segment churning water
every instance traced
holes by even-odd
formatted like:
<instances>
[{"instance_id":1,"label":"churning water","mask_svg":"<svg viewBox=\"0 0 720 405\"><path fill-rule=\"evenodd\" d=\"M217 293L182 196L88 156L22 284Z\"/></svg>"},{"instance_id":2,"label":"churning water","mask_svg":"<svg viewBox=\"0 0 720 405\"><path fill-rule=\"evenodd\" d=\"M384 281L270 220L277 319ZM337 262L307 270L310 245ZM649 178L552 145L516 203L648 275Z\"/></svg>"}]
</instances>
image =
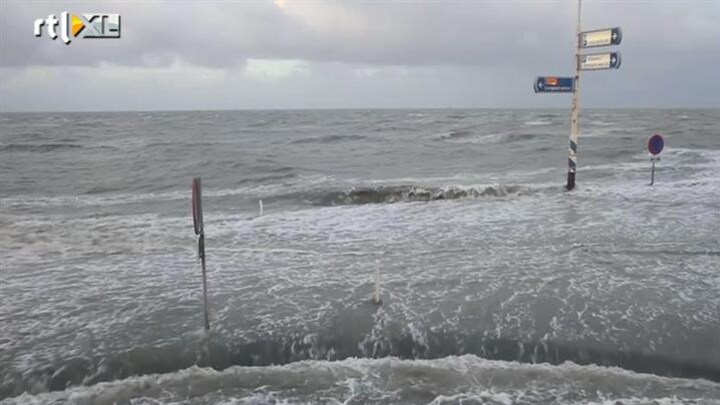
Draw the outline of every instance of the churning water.
<instances>
[{"instance_id":1,"label":"churning water","mask_svg":"<svg viewBox=\"0 0 720 405\"><path fill-rule=\"evenodd\" d=\"M0 123L0 403L191 403L537 403L614 402L631 403L720 401L720 112L716 110L591 110L583 114L577 190L564 192L569 115L561 110L333 110L327 111L249 111L3 114ZM190 181L195 175L203 178L212 331L203 333L201 285L190 207ZM658 165L655 186L649 187L650 163L645 144L654 131L666 135L666 148ZM375 266L382 270L384 304L378 308L371 303ZM258 217L258 200L263 199L265 214Z\"/></svg>"}]
</instances>

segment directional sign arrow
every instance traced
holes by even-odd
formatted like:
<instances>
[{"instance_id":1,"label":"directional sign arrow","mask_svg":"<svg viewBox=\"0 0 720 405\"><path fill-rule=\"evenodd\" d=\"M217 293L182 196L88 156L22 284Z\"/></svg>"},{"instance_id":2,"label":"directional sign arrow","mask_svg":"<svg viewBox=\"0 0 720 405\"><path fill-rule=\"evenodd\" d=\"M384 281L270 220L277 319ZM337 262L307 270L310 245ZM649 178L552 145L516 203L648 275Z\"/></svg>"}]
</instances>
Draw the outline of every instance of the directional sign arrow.
<instances>
[{"instance_id":1,"label":"directional sign arrow","mask_svg":"<svg viewBox=\"0 0 720 405\"><path fill-rule=\"evenodd\" d=\"M536 93L569 93L574 91L574 77L563 77L549 76L547 77L538 77L534 83L534 89Z\"/></svg>"},{"instance_id":2,"label":"directional sign arrow","mask_svg":"<svg viewBox=\"0 0 720 405\"><path fill-rule=\"evenodd\" d=\"M621 63L620 52L609 52L607 53L580 55L580 60L579 62L581 70L592 70L615 69L619 68Z\"/></svg>"},{"instance_id":3,"label":"directional sign arrow","mask_svg":"<svg viewBox=\"0 0 720 405\"><path fill-rule=\"evenodd\" d=\"M599 47L613 45L619 45L622 40L622 31L618 26L613 28L609 28L597 30L582 32L580 34L580 43L582 48Z\"/></svg>"}]
</instances>

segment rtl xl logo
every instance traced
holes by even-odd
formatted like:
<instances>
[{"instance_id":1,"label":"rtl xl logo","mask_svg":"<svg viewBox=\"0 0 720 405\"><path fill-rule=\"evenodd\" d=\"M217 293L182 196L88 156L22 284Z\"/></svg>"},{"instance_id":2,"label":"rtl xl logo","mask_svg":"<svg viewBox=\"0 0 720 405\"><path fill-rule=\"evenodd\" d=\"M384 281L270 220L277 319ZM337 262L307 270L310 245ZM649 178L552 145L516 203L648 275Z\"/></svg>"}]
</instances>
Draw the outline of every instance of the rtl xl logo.
<instances>
[{"instance_id":1,"label":"rtl xl logo","mask_svg":"<svg viewBox=\"0 0 720 405\"><path fill-rule=\"evenodd\" d=\"M71 15L67 12L62 12L59 19L51 14L45 19L37 19L34 23L34 34L37 38L42 36L42 27L46 26L48 34L54 41L59 35L65 44L69 44L73 38L120 38L120 14L85 13L77 15Z\"/></svg>"}]
</instances>

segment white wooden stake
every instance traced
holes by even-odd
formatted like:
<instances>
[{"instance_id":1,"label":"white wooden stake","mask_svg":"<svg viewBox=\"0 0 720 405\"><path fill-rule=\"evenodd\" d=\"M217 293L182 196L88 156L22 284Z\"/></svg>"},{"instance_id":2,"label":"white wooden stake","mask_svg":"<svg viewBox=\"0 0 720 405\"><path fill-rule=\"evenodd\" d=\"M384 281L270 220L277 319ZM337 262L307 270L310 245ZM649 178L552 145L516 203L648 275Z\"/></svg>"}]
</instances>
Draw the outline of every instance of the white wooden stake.
<instances>
[{"instance_id":1,"label":"white wooden stake","mask_svg":"<svg viewBox=\"0 0 720 405\"><path fill-rule=\"evenodd\" d=\"M259 216L262 216L263 214L263 203L261 198L259 201Z\"/></svg>"}]
</instances>

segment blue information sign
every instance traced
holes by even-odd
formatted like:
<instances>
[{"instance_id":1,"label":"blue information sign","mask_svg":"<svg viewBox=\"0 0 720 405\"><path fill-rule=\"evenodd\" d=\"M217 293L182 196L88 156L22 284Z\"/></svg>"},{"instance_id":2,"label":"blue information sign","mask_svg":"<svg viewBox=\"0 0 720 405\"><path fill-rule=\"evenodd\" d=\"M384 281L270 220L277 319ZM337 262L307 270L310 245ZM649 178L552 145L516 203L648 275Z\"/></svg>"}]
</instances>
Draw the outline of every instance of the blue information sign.
<instances>
[{"instance_id":1,"label":"blue information sign","mask_svg":"<svg viewBox=\"0 0 720 405\"><path fill-rule=\"evenodd\" d=\"M659 134L655 134L649 139L648 146L648 151L653 155L658 155L663 150L664 146L664 141L663 137Z\"/></svg>"},{"instance_id":2,"label":"blue information sign","mask_svg":"<svg viewBox=\"0 0 720 405\"><path fill-rule=\"evenodd\" d=\"M534 83L534 87L535 93L571 93L574 89L574 77L538 77Z\"/></svg>"}]
</instances>

